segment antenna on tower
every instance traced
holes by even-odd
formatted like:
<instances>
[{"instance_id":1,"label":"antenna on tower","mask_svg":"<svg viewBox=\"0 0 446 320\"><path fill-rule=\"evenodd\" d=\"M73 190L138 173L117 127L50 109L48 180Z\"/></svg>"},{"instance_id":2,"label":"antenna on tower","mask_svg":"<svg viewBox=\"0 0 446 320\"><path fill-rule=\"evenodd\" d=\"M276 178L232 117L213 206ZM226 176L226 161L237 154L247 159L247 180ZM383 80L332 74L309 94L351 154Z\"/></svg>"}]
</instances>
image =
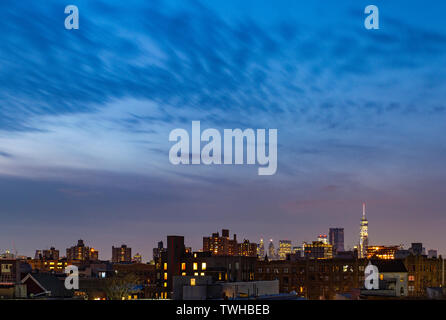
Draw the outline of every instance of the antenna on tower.
<instances>
[{"instance_id":1,"label":"antenna on tower","mask_svg":"<svg viewBox=\"0 0 446 320\"><path fill-rule=\"evenodd\" d=\"M362 203L363 209L363 217L365 217L366 205L366 203L364 202Z\"/></svg>"}]
</instances>

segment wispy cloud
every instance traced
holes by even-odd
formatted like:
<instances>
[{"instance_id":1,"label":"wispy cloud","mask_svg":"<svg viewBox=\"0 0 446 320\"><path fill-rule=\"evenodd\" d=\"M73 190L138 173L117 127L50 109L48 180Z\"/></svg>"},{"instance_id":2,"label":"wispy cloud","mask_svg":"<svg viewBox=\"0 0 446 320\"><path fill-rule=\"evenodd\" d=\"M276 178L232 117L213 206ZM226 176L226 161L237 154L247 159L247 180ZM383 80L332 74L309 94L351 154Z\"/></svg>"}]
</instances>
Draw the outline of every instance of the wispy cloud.
<instances>
[{"instance_id":1,"label":"wispy cloud","mask_svg":"<svg viewBox=\"0 0 446 320\"><path fill-rule=\"evenodd\" d=\"M100 2L79 1L82 25L80 30L70 33L59 25L64 16L61 4L51 0L44 6L14 1L4 1L0 25L3 40L1 52L0 95L4 101L1 110L3 129L30 129L26 122L32 115L93 112L95 106L126 98L144 99L159 103L161 111L165 104L197 110L223 110L237 118L239 113L263 112L269 115L285 112L298 119L326 122L330 126L347 120L342 115L348 107L339 98L355 101L357 108L368 110L367 104L384 105L379 111L386 111L385 105L400 101L402 109L423 93L407 91L405 95L382 94L410 88L415 83L405 81L408 72L420 76L420 82L426 82L431 72L440 70L439 65L444 63L445 36L440 33L413 28L397 20L388 20L384 31L372 33L359 28L351 30L342 27L332 30L323 25L312 29L305 28L305 21L298 25L292 21L283 21L271 27L252 19L241 21L225 21L216 13L197 1L189 1L175 9L162 2L136 2L131 5L123 5L117 2ZM438 96L440 90L426 84L422 90ZM441 109L433 108L431 100L423 105L423 111ZM337 100L336 104L328 111L329 100ZM166 114L160 114L160 119L170 120ZM443 76L437 76L438 81L445 82Z\"/></svg>"},{"instance_id":2,"label":"wispy cloud","mask_svg":"<svg viewBox=\"0 0 446 320\"><path fill-rule=\"evenodd\" d=\"M254 219L265 220L265 230L280 217L296 222L312 224L334 203L337 218L341 217L346 204L371 194L389 205L391 197L397 203L424 196L432 200L442 198L427 187L435 178L437 190L444 189L443 169L446 153L441 136L444 129L446 70L446 29L443 23L432 26L426 20L422 23L406 18L406 13L384 8L394 3L382 2L382 29L370 33L362 27L363 8L354 1L330 4L325 1L315 1L305 5L305 13L295 10L296 2L280 1L274 5L279 17L274 18L267 2L257 1L254 9L242 14L236 10L245 4L238 1L211 2L197 1L73 1L80 9L80 30L68 31L63 28L64 4L54 0L44 2L4 0L0 3L0 168L2 190L26 190L27 201L9 196L3 198L1 213L10 211L24 220L37 205L36 215L50 222L60 210L68 207L70 216L78 210L84 219L98 211L98 219L112 212L113 222L134 211L132 217L147 223L163 223L178 217L184 224L192 218L212 224L217 216L242 217L248 225ZM189 128L191 120L201 120L203 127L226 128L279 128L278 174L269 179L259 178L250 168L218 167L172 167L168 161L168 132L177 127ZM422 180L423 187L406 190L399 195L397 190ZM298 214L304 214L306 209L313 216L304 222ZM438 209L430 208L430 216L437 216ZM329 16L322 16L326 5ZM77 203L80 196L85 203Z\"/></svg>"}]
</instances>

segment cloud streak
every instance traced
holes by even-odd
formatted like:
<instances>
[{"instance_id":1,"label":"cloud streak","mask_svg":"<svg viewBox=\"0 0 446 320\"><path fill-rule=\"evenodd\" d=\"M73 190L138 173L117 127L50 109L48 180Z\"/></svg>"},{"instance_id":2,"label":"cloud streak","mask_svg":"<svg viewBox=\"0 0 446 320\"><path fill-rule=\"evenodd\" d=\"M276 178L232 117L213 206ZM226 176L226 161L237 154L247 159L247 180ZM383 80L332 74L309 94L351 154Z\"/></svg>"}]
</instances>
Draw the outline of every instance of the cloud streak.
<instances>
[{"instance_id":1,"label":"cloud streak","mask_svg":"<svg viewBox=\"0 0 446 320\"><path fill-rule=\"evenodd\" d=\"M80 30L68 31L63 28L64 8L60 1L49 0L43 5L36 2L4 0L0 5L0 171L3 190L7 190L9 182L29 189L29 201L24 205L19 196L4 198L0 213L12 212L21 219L35 219L26 212L39 204L34 214L49 222L57 216L56 212L67 206L85 218L97 212L96 224L110 212L115 222L128 215L144 224L167 224L176 218L185 223L193 220L212 225L214 217L242 218L247 225L254 219L267 221L258 228L265 230L279 218L310 226L323 219L331 203L338 219L344 210L355 211L347 204L372 197L388 215L391 198L402 208L411 210L405 203L413 195L419 202L422 195L429 197L429 180L439 189L445 184L443 169L446 151L439 135L444 130L446 63L446 28L416 22L383 1L382 29L371 33L362 27L363 8L353 1L334 6L317 1L298 11L295 4L279 1L276 8L279 18L272 18L267 2L256 3L255 10L240 14L241 4L233 0L218 4L199 1L74 1L81 11ZM275 128L279 129L278 174L269 180L256 176L254 168L174 167L168 163L168 133L176 127L189 128L192 120L200 120L203 127L226 128ZM425 188L405 189L402 195L395 190L420 180ZM429 207L428 216L438 216L438 208ZM52 206L50 201L56 195L60 201ZM440 199L432 190L432 202ZM41 204L33 192L43 197ZM47 188L39 193L39 185ZM80 198L86 203L76 205Z\"/></svg>"}]
</instances>

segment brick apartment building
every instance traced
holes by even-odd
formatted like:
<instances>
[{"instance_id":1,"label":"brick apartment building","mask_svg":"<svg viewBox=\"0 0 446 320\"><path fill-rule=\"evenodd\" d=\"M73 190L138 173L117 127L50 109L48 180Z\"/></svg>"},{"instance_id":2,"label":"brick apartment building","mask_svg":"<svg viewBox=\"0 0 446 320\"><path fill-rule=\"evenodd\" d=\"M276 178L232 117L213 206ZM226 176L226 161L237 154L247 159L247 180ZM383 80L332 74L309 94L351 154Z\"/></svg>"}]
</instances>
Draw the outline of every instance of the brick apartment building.
<instances>
[{"instance_id":1,"label":"brick apartment building","mask_svg":"<svg viewBox=\"0 0 446 320\"><path fill-rule=\"evenodd\" d=\"M254 280L255 265L257 260L256 257L228 255L214 255L210 252L192 252L184 246L184 237L180 236L167 236L167 249L161 253L160 257L156 262L157 292L153 293L155 298L168 298L172 296L173 277L178 276L211 277L214 282L223 282L228 281L232 282L241 281L250 281Z\"/></svg>"},{"instance_id":2,"label":"brick apartment building","mask_svg":"<svg viewBox=\"0 0 446 320\"><path fill-rule=\"evenodd\" d=\"M364 286L364 270L369 261L368 259L347 258L334 258L332 259L301 259L281 261L257 261L255 269L255 280L279 280L279 289L281 293L287 293L294 292L303 297L310 299L333 299L336 294L342 294L351 293L356 291ZM404 265L404 271L407 275L407 289L409 298L419 298L426 297L426 290L430 287L444 287L444 261L440 258L430 258L424 255L414 255L412 254L403 259L380 260L379 263L401 261Z\"/></svg>"}]
</instances>

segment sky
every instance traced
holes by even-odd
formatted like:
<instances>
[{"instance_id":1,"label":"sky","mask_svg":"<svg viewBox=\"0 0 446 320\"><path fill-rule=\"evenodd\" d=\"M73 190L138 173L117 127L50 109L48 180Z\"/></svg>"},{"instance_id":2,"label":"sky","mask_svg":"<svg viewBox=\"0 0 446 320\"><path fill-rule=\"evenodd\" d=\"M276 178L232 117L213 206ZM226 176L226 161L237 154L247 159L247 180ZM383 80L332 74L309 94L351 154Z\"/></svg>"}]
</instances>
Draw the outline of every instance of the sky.
<instances>
[{"instance_id":1,"label":"sky","mask_svg":"<svg viewBox=\"0 0 446 320\"><path fill-rule=\"evenodd\" d=\"M369 1L237 1L233 0L183 1L57 1L3 0L0 4L0 219L0 253L8 249L33 257L35 250L54 246L63 253L79 239L98 249L101 260L111 258L111 246L128 245L146 261L151 259L153 246L168 235L184 235L187 245L201 250L202 238L227 227L239 240L290 239L296 247L333 227L345 227L346 250L357 244L363 200L367 203L370 244L403 244L407 248L411 242L422 242L426 248L446 253L444 196L446 148L444 137L446 106L446 27L443 14L446 4L440 1L428 6L421 1L373 1L379 9L380 30L364 29L365 9ZM169 133L177 127L190 131L193 120L201 121L202 129L274 128L278 130L278 172L273 176L258 176L257 166L173 165L169 162ZM79 7L79 30L64 29L64 7L70 3Z\"/></svg>"}]
</instances>

